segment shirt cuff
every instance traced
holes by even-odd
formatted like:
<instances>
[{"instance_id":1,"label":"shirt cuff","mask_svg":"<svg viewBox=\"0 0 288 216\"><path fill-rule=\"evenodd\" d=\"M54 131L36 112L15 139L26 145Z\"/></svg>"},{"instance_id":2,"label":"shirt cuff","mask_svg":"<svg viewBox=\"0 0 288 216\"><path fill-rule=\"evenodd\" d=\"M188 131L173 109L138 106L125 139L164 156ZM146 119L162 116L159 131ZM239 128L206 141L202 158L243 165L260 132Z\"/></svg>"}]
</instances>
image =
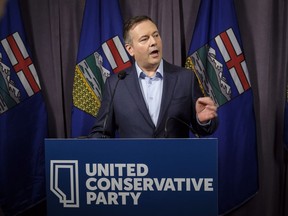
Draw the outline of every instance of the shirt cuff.
<instances>
[{"instance_id":1,"label":"shirt cuff","mask_svg":"<svg viewBox=\"0 0 288 216\"><path fill-rule=\"evenodd\" d=\"M197 121L200 126L207 126L211 124L211 120L209 120L209 121L205 123L201 123L198 119L197 115L196 117Z\"/></svg>"}]
</instances>

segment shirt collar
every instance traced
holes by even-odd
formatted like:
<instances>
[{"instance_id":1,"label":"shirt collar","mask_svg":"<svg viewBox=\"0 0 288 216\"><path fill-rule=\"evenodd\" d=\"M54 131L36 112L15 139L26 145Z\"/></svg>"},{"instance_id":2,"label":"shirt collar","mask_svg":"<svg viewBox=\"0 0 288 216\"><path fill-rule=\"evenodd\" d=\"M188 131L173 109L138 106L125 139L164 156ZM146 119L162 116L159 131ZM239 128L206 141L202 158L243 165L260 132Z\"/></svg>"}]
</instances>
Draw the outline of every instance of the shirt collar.
<instances>
[{"instance_id":1,"label":"shirt collar","mask_svg":"<svg viewBox=\"0 0 288 216\"><path fill-rule=\"evenodd\" d=\"M162 78L163 76L163 59L161 59L160 63L156 71L156 77ZM138 77L139 78L145 78L145 74L138 65L136 61L135 63L136 69ZM144 75L144 76L140 74L143 73Z\"/></svg>"}]
</instances>

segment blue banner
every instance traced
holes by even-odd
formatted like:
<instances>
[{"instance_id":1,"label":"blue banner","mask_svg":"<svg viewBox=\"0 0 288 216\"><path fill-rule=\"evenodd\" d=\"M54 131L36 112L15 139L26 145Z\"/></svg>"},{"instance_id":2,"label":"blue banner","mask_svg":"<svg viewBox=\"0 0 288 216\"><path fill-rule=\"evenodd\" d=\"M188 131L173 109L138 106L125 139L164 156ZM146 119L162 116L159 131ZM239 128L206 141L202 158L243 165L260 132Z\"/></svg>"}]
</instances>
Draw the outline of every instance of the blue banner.
<instances>
[{"instance_id":1,"label":"blue banner","mask_svg":"<svg viewBox=\"0 0 288 216\"><path fill-rule=\"evenodd\" d=\"M75 68L75 72L73 88L72 126L71 136L76 137L88 135L92 127L101 104L102 92L106 79L110 76L132 65L123 45L122 32L123 25L118 0L86 0L80 40L77 60L77 64Z\"/></svg>"},{"instance_id":2,"label":"blue banner","mask_svg":"<svg viewBox=\"0 0 288 216\"><path fill-rule=\"evenodd\" d=\"M26 209L32 206L45 198L44 145L44 139L47 134L47 117L46 110L41 91L41 87L37 73L26 39L25 33L22 22L18 0L8 0L5 14L0 21L0 122L0 205L5 215L13 215Z\"/></svg>"},{"instance_id":3,"label":"blue banner","mask_svg":"<svg viewBox=\"0 0 288 216\"><path fill-rule=\"evenodd\" d=\"M210 96L218 106L219 126L217 130L211 137L218 138L219 148L219 214L224 214L242 204L254 195L258 190L258 166L257 157L256 126L253 101L253 94L243 51L241 39L233 0L202 0L200 6L188 55L186 62L186 67L191 69L197 77L204 96Z\"/></svg>"},{"instance_id":4,"label":"blue banner","mask_svg":"<svg viewBox=\"0 0 288 216\"><path fill-rule=\"evenodd\" d=\"M72 216L80 215L139 216L145 215L170 216L181 215L214 216L218 215L217 202L218 191L217 164L217 139L100 139L96 140L90 139L46 139L45 146L47 187L47 216L67 215Z\"/></svg>"}]
</instances>

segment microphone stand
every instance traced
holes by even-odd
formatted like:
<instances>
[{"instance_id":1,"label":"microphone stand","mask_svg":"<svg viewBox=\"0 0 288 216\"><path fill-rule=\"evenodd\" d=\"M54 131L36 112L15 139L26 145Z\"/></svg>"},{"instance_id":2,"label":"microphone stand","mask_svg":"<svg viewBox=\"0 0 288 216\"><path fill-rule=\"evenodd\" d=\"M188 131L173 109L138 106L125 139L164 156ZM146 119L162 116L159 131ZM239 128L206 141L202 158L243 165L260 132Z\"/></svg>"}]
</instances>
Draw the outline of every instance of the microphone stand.
<instances>
[{"instance_id":1,"label":"microphone stand","mask_svg":"<svg viewBox=\"0 0 288 216\"><path fill-rule=\"evenodd\" d=\"M103 125L103 133L101 137L102 138L110 138L110 136L106 134L107 124L107 123L109 116L110 112L111 114L112 105L114 98L115 93L118 85L119 81L125 79L125 78L128 74L127 75L126 71L120 71L118 74L118 79L115 85L112 95L109 106L108 111L105 117Z\"/></svg>"},{"instance_id":2,"label":"microphone stand","mask_svg":"<svg viewBox=\"0 0 288 216\"><path fill-rule=\"evenodd\" d=\"M168 136L168 129L167 131L168 122L171 120L175 120L179 122L189 128L190 131L198 138L199 138L199 136L191 125L188 124L184 121L179 118L175 117L168 117L166 120L165 124L164 133L164 137L167 138Z\"/></svg>"}]
</instances>

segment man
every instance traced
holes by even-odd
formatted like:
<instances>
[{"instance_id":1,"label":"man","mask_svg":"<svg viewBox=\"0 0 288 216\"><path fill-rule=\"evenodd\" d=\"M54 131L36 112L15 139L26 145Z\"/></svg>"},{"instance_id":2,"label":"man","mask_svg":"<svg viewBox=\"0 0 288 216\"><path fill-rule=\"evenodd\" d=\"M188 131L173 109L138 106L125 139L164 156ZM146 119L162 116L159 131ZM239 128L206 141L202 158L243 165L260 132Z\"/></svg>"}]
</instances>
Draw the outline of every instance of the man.
<instances>
[{"instance_id":1,"label":"man","mask_svg":"<svg viewBox=\"0 0 288 216\"><path fill-rule=\"evenodd\" d=\"M115 131L118 131L120 138L161 138L166 137L181 138L185 138L189 137L189 128L191 124L194 131L199 135L208 135L214 132L217 127L217 108L211 98L207 97L199 97L201 93L200 89L196 90L198 86L194 73L189 70L171 64L162 59L162 41L156 25L148 16L137 16L127 21L124 26L124 33L125 48L135 61L133 65L125 71L127 75L123 77L111 76L106 82L101 106L91 133L88 137L115 137Z\"/></svg>"}]
</instances>

